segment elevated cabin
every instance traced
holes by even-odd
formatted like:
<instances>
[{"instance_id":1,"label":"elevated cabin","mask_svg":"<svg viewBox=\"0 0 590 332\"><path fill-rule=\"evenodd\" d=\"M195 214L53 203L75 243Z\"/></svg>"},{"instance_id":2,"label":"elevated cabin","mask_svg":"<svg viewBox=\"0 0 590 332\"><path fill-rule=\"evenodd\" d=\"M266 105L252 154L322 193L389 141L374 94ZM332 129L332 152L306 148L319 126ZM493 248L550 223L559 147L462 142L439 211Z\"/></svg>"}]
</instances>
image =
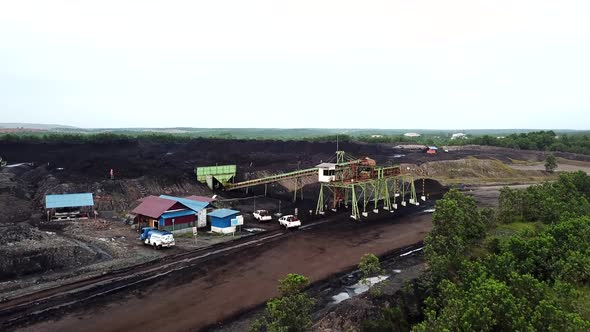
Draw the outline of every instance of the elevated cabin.
<instances>
[{"instance_id":1,"label":"elevated cabin","mask_svg":"<svg viewBox=\"0 0 590 332\"><path fill-rule=\"evenodd\" d=\"M75 194L51 194L45 196L45 206L48 220L67 220L86 219L93 214L94 208L93 193L77 193Z\"/></svg>"},{"instance_id":2,"label":"elevated cabin","mask_svg":"<svg viewBox=\"0 0 590 332\"><path fill-rule=\"evenodd\" d=\"M337 164L335 163L322 163L318 165L317 164L318 172L318 180L319 182L323 182L325 183L335 181L336 177L336 168Z\"/></svg>"}]
</instances>

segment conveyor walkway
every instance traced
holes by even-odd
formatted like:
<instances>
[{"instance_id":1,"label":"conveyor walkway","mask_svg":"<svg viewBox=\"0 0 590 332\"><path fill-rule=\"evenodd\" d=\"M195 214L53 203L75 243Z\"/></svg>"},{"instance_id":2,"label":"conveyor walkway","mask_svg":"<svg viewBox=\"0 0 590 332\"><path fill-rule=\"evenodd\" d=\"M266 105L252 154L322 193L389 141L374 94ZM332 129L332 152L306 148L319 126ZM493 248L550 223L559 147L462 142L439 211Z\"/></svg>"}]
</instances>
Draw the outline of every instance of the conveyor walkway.
<instances>
[{"instance_id":1,"label":"conveyor walkway","mask_svg":"<svg viewBox=\"0 0 590 332\"><path fill-rule=\"evenodd\" d=\"M234 183L228 183L224 185L225 190L232 190L249 187L257 185L266 184L284 180L288 179L304 177L312 175L317 175L318 171L318 168L310 168L286 173L278 174L266 177L250 180Z\"/></svg>"}]
</instances>

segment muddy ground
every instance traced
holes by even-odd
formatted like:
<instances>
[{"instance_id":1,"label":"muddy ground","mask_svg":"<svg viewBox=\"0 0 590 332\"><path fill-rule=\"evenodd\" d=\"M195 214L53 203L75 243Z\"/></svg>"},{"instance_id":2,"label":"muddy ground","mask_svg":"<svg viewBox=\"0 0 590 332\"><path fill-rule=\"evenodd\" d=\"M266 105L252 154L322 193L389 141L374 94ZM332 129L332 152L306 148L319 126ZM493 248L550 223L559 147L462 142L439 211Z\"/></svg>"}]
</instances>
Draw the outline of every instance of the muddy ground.
<instances>
[{"instance_id":1,"label":"muddy ground","mask_svg":"<svg viewBox=\"0 0 590 332\"><path fill-rule=\"evenodd\" d=\"M181 276L166 278L132 294L122 295L105 303L100 301L74 311L63 317L30 326L22 331L58 330L113 331L167 331L171 329L178 331L193 331L212 326L245 310L257 307L269 298L277 295L276 287L278 279L289 273L297 273L309 276L314 282L351 269L365 253L385 254L398 248L420 242L431 227L431 214L419 212L423 207L408 207L406 213L413 211L417 212L406 218L382 211L380 218L360 223L337 217L330 222L295 232L284 240L270 242L232 257L212 262L194 271L183 271ZM144 317L159 317L156 325Z\"/></svg>"}]
</instances>

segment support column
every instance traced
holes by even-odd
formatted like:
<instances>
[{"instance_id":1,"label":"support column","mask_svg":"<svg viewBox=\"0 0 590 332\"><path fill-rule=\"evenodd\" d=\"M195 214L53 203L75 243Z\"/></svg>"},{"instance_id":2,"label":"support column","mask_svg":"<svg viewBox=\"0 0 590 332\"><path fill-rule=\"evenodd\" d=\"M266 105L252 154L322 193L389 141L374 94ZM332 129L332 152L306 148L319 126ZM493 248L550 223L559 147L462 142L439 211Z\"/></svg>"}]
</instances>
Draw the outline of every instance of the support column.
<instances>
[{"instance_id":1,"label":"support column","mask_svg":"<svg viewBox=\"0 0 590 332\"><path fill-rule=\"evenodd\" d=\"M351 196L352 202L352 216L355 220L359 220L360 219L360 215L358 205L357 197L356 193L355 186L353 183L351 186L352 191Z\"/></svg>"},{"instance_id":2,"label":"support column","mask_svg":"<svg viewBox=\"0 0 590 332\"><path fill-rule=\"evenodd\" d=\"M383 201L384 209L390 211L392 211L389 188L387 182L387 180L383 180L383 186L382 184L383 192Z\"/></svg>"},{"instance_id":3,"label":"support column","mask_svg":"<svg viewBox=\"0 0 590 332\"><path fill-rule=\"evenodd\" d=\"M320 190L317 205L316 210L316 214L323 214L324 212L324 191L323 193L324 188L324 184L322 183L320 186Z\"/></svg>"}]
</instances>

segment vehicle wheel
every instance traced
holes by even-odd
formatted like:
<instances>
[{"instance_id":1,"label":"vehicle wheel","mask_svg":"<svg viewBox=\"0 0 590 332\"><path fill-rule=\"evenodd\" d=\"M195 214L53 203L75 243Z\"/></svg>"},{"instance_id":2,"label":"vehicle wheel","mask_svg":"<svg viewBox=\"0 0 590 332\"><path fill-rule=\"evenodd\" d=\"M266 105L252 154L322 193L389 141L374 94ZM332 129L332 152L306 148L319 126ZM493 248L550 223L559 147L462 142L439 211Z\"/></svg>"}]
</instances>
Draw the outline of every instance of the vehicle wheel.
<instances>
[{"instance_id":1,"label":"vehicle wheel","mask_svg":"<svg viewBox=\"0 0 590 332\"><path fill-rule=\"evenodd\" d=\"M155 244L157 243L153 243L152 245L155 250L159 249L157 248L159 247Z\"/></svg>"}]
</instances>

